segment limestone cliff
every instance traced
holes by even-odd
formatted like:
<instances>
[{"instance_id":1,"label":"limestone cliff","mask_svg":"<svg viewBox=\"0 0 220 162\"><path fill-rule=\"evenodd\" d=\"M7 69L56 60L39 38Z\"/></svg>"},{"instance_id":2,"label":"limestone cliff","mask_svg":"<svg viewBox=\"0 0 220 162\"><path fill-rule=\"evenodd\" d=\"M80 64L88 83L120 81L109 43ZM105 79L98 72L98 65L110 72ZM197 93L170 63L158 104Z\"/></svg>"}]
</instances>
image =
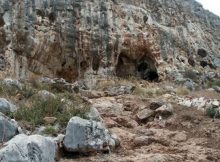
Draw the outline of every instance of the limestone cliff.
<instances>
[{"instance_id":1,"label":"limestone cliff","mask_svg":"<svg viewBox=\"0 0 220 162\"><path fill-rule=\"evenodd\" d=\"M190 67L198 66L214 68L220 66L220 18L202 8L200 4L193 0L83 0L0 0L0 65L1 75L8 75L21 78L29 78L35 75L57 77L61 77L71 81L83 76L86 71L91 70L97 71L101 69L107 69L108 75L112 74L122 76L134 75L149 80L156 80L165 76L165 72L172 68L173 69L181 70Z\"/></svg>"}]
</instances>

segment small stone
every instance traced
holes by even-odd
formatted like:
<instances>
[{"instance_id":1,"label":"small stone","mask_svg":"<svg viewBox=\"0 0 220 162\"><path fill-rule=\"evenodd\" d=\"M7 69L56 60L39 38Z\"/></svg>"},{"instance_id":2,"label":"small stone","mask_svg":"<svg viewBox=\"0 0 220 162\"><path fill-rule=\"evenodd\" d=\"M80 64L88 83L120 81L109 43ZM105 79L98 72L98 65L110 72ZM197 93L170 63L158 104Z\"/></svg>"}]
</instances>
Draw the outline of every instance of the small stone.
<instances>
[{"instance_id":1,"label":"small stone","mask_svg":"<svg viewBox=\"0 0 220 162\"><path fill-rule=\"evenodd\" d=\"M116 119L115 117L115 121L120 125L128 128L136 128L139 124L135 121L127 117L118 117Z\"/></svg>"},{"instance_id":2,"label":"small stone","mask_svg":"<svg viewBox=\"0 0 220 162\"><path fill-rule=\"evenodd\" d=\"M152 102L149 107L150 107L151 110L155 110L165 104L162 102Z\"/></svg>"},{"instance_id":3,"label":"small stone","mask_svg":"<svg viewBox=\"0 0 220 162\"><path fill-rule=\"evenodd\" d=\"M181 132L179 133L178 133L173 137L173 141L174 140L178 142L183 142L187 140L187 137L185 133Z\"/></svg>"},{"instance_id":4,"label":"small stone","mask_svg":"<svg viewBox=\"0 0 220 162\"><path fill-rule=\"evenodd\" d=\"M165 116L166 117L172 115L174 110L173 111L173 107L171 104L167 104L162 106L156 110L156 113L162 115L160 116Z\"/></svg>"},{"instance_id":5,"label":"small stone","mask_svg":"<svg viewBox=\"0 0 220 162\"><path fill-rule=\"evenodd\" d=\"M105 123L105 124L107 128L111 128L119 126L117 123L118 122L116 122L110 118L106 118L104 119Z\"/></svg>"},{"instance_id":6,"label":"small stone","mask_svg":"<svg viewBox=\"0 0 220 162\"><path fill-rule=\"evenodd\" d=\"M155 114L154 111L148 109L145 109L141 110L141 111L137 113L137 119L140 120L145 120L151 117Z\"/></svg>"},{"instance_id":7,"label":"small stone","mask_svg":"<svg viewBox=\"0 0 220 162\"><path fill-rule=\"evenodd\" d=\"M42 90L38 92L38 96L43 100L46 101L51 99L55 99L57 97L52 93L51 92L44 90Z\"/></svg>"},{"instance_id":8,"label":"small stone","mask_svg":"<svg viewBox=\"0 0 220 162\"><path fill-rule=\"evenodd\" d=\"M48 125L53 125L57 120L57 118L55 117L46 117L43 119L45 124Z\"/></svg>"},{"instance_id":9,"label":"small stone","mask_svg":"<svg viewBox=\"0 0 220 162\"><path fill-rule=\"evenodd\" d=\"M214 90L218 93L220 93L220 87L216 86L215 88L214 86Z\"/></svg>"},{"instance_id":10,"label":"small stone","mask_svg":"<svg viewBox=\"0 0 220 162\"><path fill-rule=\"evenodd\" d=\"M135 147L142 146L146 146L150 145L153 141L152 137L146 136L138 136L140 137L135 137L133 140L134 145Z\"/></svg>"},{"instance_id":11,"label":"small stone","mask_svg":"<svg viewBox=\"0 0 220 162\"><path fill-rule=\"evenodd\" d=\"M215 100L212 102L213 109L214 108L216 108L220 106L220 105L219 101Z\"/></svg>"}]
</instances>

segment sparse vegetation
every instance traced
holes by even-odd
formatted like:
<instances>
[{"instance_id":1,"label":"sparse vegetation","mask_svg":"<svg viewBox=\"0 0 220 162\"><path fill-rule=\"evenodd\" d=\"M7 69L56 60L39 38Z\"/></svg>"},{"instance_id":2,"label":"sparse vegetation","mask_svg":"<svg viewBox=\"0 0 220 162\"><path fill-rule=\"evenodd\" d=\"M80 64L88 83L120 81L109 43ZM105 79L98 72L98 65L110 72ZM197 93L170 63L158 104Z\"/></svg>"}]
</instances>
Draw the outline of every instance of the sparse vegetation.
<instances>
[{"instance_id":1,"label":"sparse vegetation","mask_svg":"<svg viewBox=\"0 0 220 162\"><path fill-rule=\"evenodd\" d=\"M216 87L216 86L220 87L220 80L216 80L214 81L210 81L207 83L207 87L210 88Z\"/></svg>"},{"instance_id":2,"label":"sparse vegetation","mask_svg":"<svg viewBox=\"0 0 220 162\"><path fill-rule=\"evenodd\" d=\"M31 97L32 96L36 93L36 89L35 89L28 84L23 84L25 85L21 88L23 89L19 89L16 87L12 86L8 86L1 82L0 83L0 96L8 97L12 97L17 95L19 94L25 98L26 98L26 99Z\"/></svg>"},{"instance_id":3,"label":"sparse vegetation","mask_svg":"<svg viewBox=\"0 0 220 162\"><path fill-rule=\"evenodd\" d=\"M3 96L8 96L6 97L11 96L15 96L19 91L16 87L12 86L8 86L6 85L2 82L0 82L0 95Z\"/></svg>"},{"instance_id":4,"label":"sparse vegetation","mask_svg":"<svg viewBox=\"0 0 220 162\"><path fill-rule=\"evenodd\" d=\"M220 110L217 108L208 108L206 111L206 115L210 117L211 118L220 118Z\"/></svg>"},{"instance_id":5,"label":"sparse vegetation","mask_svg":"<svg viewBox=\"0 0 220 162\"><path fill-rule=\"evenodd\" d=\"M187 69L184 74L184 77L187 78L188 78L197 83L199 80L199 75L197 75L197 74L194 70L190 69Z\"/></svg>"},{"instance_id":6,"label":"sparse vegetation","mask_svg":"<svg viewBox=\"0 0 220 162\"><path fill-rule=\"evenodd\" d=\"M44 133L48 135L53 135L57 133L57 131L54 127L49 125L48 127L47 125L43 132Z\"/></svg>"},{"instance_id":7,"label":"sparse vegetation","mask_svg":"<svg viewBox=\"0 0 220 162\"><path fill-rule=\"evenodd\" d=\"M45 101L38 98L34 98L32 102L27 106L27 105L20 107L18 111L14 114L14 118L18 121L26 121L30 123L33 129L35 127L43 124L43 118L48 116L52 116L57 118L58 122L62 126L66 126L67 123L71 117L76 116L84 117L84 114L89 110L89 106L81 101L78 97L75 97L71 96L74 98L73 103L69 106L65 106L65 102L61 102L61 98L51 99Z\"/></svg>"},{"instance_id":8,"label":"sparse vegetation","mask_svg":"<svg viewBox=\"0 0 220 162\"><path fill-rule=\"evenodd\" d=\"M165 94L165 91L163 89L157 88L146 88L139 86L137 86L134 91L133 94L136 95L144 97L157 96Z\"/></svg>"}]
</instances>

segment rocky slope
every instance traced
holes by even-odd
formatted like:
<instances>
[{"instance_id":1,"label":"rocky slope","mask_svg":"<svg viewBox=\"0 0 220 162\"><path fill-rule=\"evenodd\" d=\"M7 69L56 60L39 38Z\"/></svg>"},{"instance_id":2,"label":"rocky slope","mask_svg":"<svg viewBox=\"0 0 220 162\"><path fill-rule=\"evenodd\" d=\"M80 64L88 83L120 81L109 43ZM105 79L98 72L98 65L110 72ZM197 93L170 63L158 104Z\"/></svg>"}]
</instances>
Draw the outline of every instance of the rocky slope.
<instances>
[{"instance_id":1,"label":"rocky slope","mask_svg":"<svg viewBox=\"0 0 220 162\"><path fill-rule=\"evenodd\" d=\"M78 1L66 0L21 0L17 1L11 0L0 0L0 36L1 72L2 76L9 75L13 77L26 78L31 78L38 76L62 77L69 81L73 81L84 76L85 72L92 70L107 75L115 74L121 77L133 75L148 80L155 80L162 79L173 71L182 71L187 67L199 66L214 68L220 64L220 51L219 46L220 34L220 18L202 8L200 4L193 0L181 1L183 0L111 0Z\"/></svg>"},{"instance_id":2,"label":"rocky slope","mask_svg":"<svg viewBox=\"0 0 220 162\"><path fill-rule=\"evenodd\" d=\"M88 161L95 162L99 161L140 162L198 162L219 161L220 157L220 126L220 71L220 18L202 8L200 4L193 0L83 0L0 0L0 162L16 161L51 162L57 161L66 162L77 161L81 162Z\"/></svg>"}]
</instances>

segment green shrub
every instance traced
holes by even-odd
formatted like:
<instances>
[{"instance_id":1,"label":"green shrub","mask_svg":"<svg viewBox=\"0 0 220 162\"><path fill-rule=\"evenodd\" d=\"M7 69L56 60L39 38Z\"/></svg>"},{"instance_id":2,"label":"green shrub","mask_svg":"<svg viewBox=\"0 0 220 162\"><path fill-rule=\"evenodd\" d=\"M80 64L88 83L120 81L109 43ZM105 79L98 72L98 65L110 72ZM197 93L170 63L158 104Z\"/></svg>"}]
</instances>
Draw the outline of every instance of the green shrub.
<instances>
[{"instance_id":1,"label":"green shrub","mask_svg":"<svg viewBox=\"0 0 220 162\"><path fill-rule=\"evenodd\" d=\"M220 110L215 108L210 108L206 110L206 115L210 117L211 118L220 118Z\"/></svg>"},{"instance_id":2,"label":"green shrub","mask_svg":"<svg viewBox=\"0 0 220 162\"><path fill-rule=\"evenodd\" d=\"M43 132L44 134L51 135L55 135L57 132L57 130L52 126L46 126L46 127Z\"/></svg>"},{"instance_id":3,"label":"green shrub","mask_svg":"<svg viewBox=\"0 0 220 162\"><path fill-rule=\"evenodd\" d=\"M212 88L217 86L220 87L220 80L215 80L217 81L209 81L207 84L208 88Z\"/></svg>"}]
</instances>

